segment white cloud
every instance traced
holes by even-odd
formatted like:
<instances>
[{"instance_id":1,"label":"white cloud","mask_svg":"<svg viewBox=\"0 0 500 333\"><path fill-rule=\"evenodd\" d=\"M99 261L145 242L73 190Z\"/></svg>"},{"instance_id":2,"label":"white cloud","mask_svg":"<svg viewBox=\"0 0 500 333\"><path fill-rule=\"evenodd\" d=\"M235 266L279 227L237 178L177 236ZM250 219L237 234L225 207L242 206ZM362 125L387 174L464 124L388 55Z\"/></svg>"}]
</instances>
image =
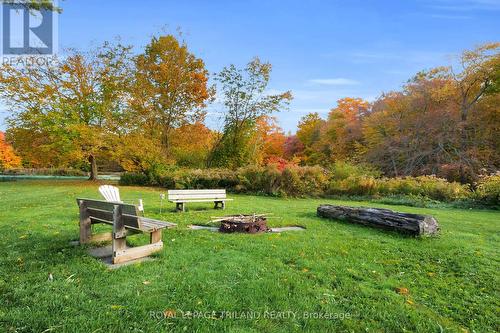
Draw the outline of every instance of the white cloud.
<instances>
[{"instance_id":1,"label":"white cloud","mask_svg":"<svg viewBox=\"0 0 500 333\"><path fill-rule=\"evenodd\" d=\"M328 78L326 79L314 79L308 80L309 85L310 84L329 85L339 86L340 85L356 85L360 84L360 82L352 79L342 78Z\"/></svg>"}]
</instances>

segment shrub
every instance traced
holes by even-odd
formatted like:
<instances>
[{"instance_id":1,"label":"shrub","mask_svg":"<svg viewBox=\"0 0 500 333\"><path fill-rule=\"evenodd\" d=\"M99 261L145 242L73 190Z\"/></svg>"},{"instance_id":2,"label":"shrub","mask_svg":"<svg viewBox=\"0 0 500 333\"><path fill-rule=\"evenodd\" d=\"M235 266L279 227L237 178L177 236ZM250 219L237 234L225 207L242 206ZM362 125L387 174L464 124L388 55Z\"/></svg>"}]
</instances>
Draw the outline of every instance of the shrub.
<instances>
[{"instance_id":1,"label":"shrub","mask_svg":"<svg viewBox=\"0 0 500 333\"><path fill-rule=\"evenodd\" d=\"M292 166L290 167L286 167L282 172L280 176L280 183L279 190L281 195L298 197L307 196L319 196L324 194L325 188L325 184L327 184L328 178L326 171L322 168L317 166L315 167L296 167Z\"/></svg>"},{"instance_id":2,"label":"shrub","mask_svg":"<svg viewBox=\"0 0 500 333\"><path fill-rule=\"evenodd\" d=\"M1 173L8 175L39 175L60 176L87 176L86 172L78 169L70 168L14 168L10 169L6 169Z\"/></svg>"},{"instance_id":3,"label":"shrub","mask_svg":"<svg viewBox=\"0 0 500 333\"><path fill-rule=\"evenodd\" d=\"M331 174L326 170L318 166L314 166L312 167L304 167L299 169L301 174L301 178L304 184L304 191L303 195L310 196L319 196L324 194L326 190L328 184L328 180Z\"/></svg>"},{"instance_id":4,"label":"shrub","mask_svg":"<svg viewBox=\"0 0 500 333\"><path fill-rule=\"evenodd\" d=\"M341 180L333 178L329 185L328 190L328 194L339 195L372 195L377 193L376 187L377 185L377 181L375 178L367 176L350 176L345 179L341 179Z\"/></svg>"},{"instance_id":5,"label":"shrub","mask_svg":"<svg viewBox=\"0 0 500 333\"><path fill-rule=\"evenodd\" d=\"M278 170L282 171L286 168L292 166L296 166L298 165L294 162L280 157L272 156L265 160L265 165L277 165L275 166L279 169Z\"/></svg>"},{"instance_id":6,"label":"shrub","mask_svg":"<svg viewBox=\"0 0 500 333\"><path fill-rule=\"evenodd\" d=\"M350 176L346 179L340 180L334 179L329 183L328 193L335 195L362 195L366 196L381 195L396 195L419 196L426 197L430 199L444 201L450 201L467 198L470 194L467 186L454 182L447 182L445 179L437 178L433 176L407 177L401 178L383 178L379 179L369 176Z\"/></svg>"},{"instance_id":7,"label":"shrub","mask_svg":"<svg viewBox=\"0 0 500 333\"><path fill-rule=\"evenodd\" d=\"M420 176L418 177L411 177L399 178L385 179L390 194L418 195L427 197L431 199L443 201L451 201L465 198L471 194L467 186L456 182L449 182L444 179L433 176Z\"/></svg>"},{"instance_id":8,"label":"shrub","mask_svg":"<svg viewBox=\"0 0 500 333\"><path fill-rule=\"evenodd\" d=\"M499 173L489 176L482 177L479 181L477 185L478 185L474 194L476 200L477 200L484 204L495 206L500 206L500 175Z\"/></svg>"},{"instance_id":9,"label":"shrub","mask_svg":"<svg viewBox=\"0 0 500 333\"><path fill-rule=\"evenodd\" d=\"M238 169L238 178L240 183L239 190L241 192L245 192L260 193L270 195L279 195L280 180L281 174L276 165L269 165L265 167L255 166L250 166Z\"/></svg>"},{"instance_id":10,"label":"shrub","mask_svg":"<svg viewBox=\"0 0 500 333\"><path fill-rule=\"evenodd\" d=\"M223 169L181 169L163 168L151 171L145 174L133 174L127 173L122 176L120 183L124 185L145 185L160 186L172 189L199 189L222 188L236 192L297 197L331 195L366 196L374 197L387 196L404 196L408 199L450 201L463 200L471 197L471 193L467 186L432 176L409 177L399 178L377 178L377 173L373 170L364 175L361 169L345 164L338 163L333 169L327 170L318 166L312 167L304 167L289 165L282 170L275 164L264 166L249 166L235 170ZM499 185L498 176L484 180L478 187L477 197L486 202L498 202Z\"/></svg>"},{"instance_id":11,"label":"shrub","mask_svg":"<svg viewBox=\"0 0 500 333\"><path fill-rule=\"evenodd\" d=\"M119 183L121 185L129 186L130 185L139 185L143 186L150 185L149 179L147 175L139 173L125 173L121 175Z\"/></svg>"},{"instance_id":12,"label":"shrub","mask_svg":"<svg viewBox=\"0 0 500 333\"><path fill-rule=\"evenodd\" d=\"M380 171L377 170L370 166L362 164L354 164L347 162L337 161L329 166L329 170L331 174L331 179L341 180L349 178L347 177L366 176L376 178L380 177Z\"/></svg>"},{"instance_id":13,"label":"shrub","mask_svg":"<svg viewBox=\"0 0 500 333\"><path fill-rule=\"evenodd\" d=\"M173 182L173 187L180 189L210 189L219 188L234 189L239 183L237 176L235 172L227 169L197 169L191 170L187 169L185 170L181 170L171 175L169 183ZM168 178L169 176L165 176L163 177Z\"/></svg>"}]
</instances>

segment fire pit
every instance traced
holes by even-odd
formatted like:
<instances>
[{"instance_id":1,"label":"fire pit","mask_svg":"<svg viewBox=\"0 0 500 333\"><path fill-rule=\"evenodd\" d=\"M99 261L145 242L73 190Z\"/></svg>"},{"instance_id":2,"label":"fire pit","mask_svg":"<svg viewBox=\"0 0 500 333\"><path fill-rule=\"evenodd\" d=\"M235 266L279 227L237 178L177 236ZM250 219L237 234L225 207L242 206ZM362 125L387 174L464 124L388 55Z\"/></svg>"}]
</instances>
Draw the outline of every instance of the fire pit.
<instances>
[{"instance_id":1,"label":"fire pit","mask_svg":"<svg viewBox=\"0 0 500 333\"><path fill-rule=\"evenodd\" d=\"M264 214L258 215L252 214L254 215L233 215L225 216L213 221L214 222L221 222L219 230L220 232L231 233L235 232L252 233L250 234L265 232L269 230L267 226L267 220Z\"/></svg>"}]
</instances>

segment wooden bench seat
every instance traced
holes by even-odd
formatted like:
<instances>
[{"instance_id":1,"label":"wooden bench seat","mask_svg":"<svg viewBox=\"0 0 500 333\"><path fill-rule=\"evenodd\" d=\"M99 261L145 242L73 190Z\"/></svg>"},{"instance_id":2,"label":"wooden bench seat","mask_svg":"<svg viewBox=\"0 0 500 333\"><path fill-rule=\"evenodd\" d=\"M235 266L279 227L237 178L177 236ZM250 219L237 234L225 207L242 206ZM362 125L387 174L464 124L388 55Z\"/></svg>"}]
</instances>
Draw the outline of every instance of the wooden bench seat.
<instances>
[{"instance_id":1,"label":"wooden bench seat","mask_svg":"<svg viewBox=\"0 0 500 333\"><path fill-rule=\"evenodd\" d=\"M115 264L147 256L162 249L163 243L161 239L162 229L176 227L175 223L161 221L140 216L140 212L137 206L118 202L112 202L89 199L77 199L80 211L80 243L83 244L91 242L112 240L112 262ZM126 236L139 233L150 233L150 244L132 248L126 247ZM110 232L92 235L91 226L99 223L112 225L114 231Z\"/></svg>"},{"instance_id":2,"label":"wooden bench seat","mask_svg":"<svg viewBox=\"0 0 500 333\"><path fill-rule=\"evenodd\" d=\"M225 201L229 201L233 199L227 198L225 189L204 189L202 190L168 190L168 200L176 204L176 211L185 211L185 204L189 202L214 202L214 209L220 208L225 209Z\"/></svg>"}]
</instances>

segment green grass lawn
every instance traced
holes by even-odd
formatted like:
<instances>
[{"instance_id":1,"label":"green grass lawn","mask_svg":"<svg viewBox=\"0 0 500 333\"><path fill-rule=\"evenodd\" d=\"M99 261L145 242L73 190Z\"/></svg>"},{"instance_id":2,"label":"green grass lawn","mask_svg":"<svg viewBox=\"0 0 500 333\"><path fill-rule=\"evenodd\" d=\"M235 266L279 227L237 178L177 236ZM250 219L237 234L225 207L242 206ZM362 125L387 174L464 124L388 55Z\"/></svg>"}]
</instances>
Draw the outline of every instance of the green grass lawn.
<instances>
[{"instance_id":1,"label":"green grass lawn","mask_svg":"<svg viewBox=\"0 0 500 333\"><path fill-rule=\"evenodd\" d=\"M225 213L273 213L270 226L302 225L308 230L273 234L224 234L186 229L187 224L202 224L222 212L211 209L212 204L190 204L185 214L172 213L174 205L167 202L160 214L159 190L149 188L121 187L122 198L126 200L144 199L146 216L178 223L178 227L163 232L164 248L155 260L111 270L87 254L84 247L69 245L70 241L78 238L78 212L75 197L99 198L96 184L73 181L19 181L0 183L0 332L157 332L166 331L207 332L335 332L339 331L396 332L410 331L429 332L494 332L499 330L499 252L500 212L483 210L430 209L322 199L286 199L241 195L229 195L236 200L228 203ZM408 212L431 214L438 219L442 229L440 237L419 239L393 233L316 217L316 208L321 203L378 206ZM146 243L146 235L130 237L132 244ZM53 275L53 281L48 281L49 272Z\"/></svg>"}]
</instances>

